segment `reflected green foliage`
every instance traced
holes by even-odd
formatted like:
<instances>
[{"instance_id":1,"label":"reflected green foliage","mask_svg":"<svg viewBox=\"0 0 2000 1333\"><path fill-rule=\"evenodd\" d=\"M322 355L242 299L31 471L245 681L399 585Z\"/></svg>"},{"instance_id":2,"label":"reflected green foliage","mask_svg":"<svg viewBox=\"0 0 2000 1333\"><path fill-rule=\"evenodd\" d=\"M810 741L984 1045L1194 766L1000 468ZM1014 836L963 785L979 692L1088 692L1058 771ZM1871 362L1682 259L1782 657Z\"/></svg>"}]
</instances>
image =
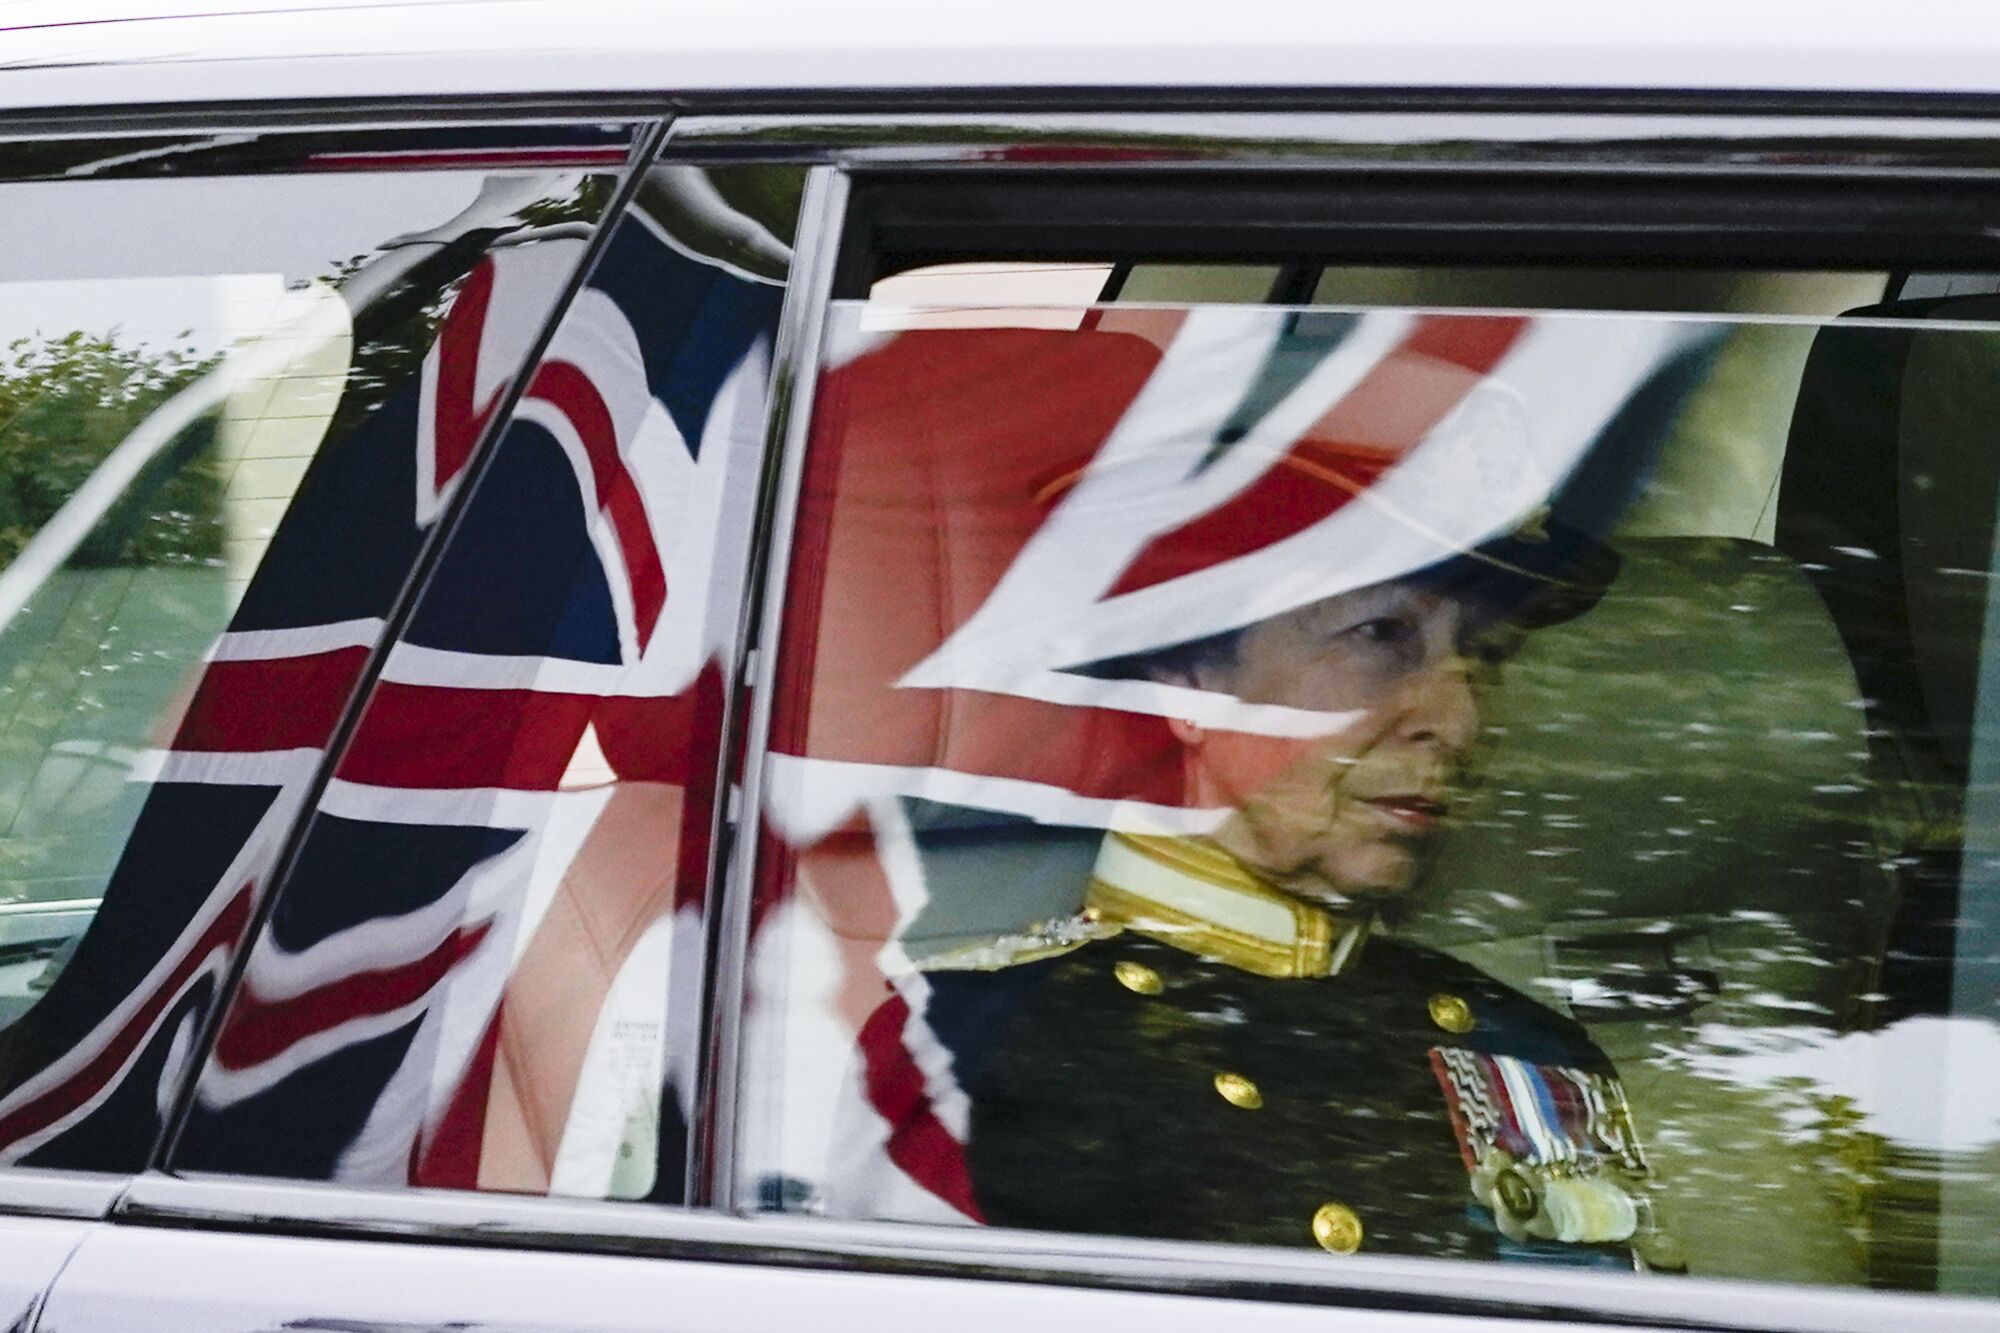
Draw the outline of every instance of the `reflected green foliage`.
<instances>
[{"instance_id":1,"label":"reflected green foliage","mask_svg":"<svg viewBox=\"0 0 2000 1333\"><path fill-rule=\"evenodd\" d=\"M137 425L174 395L212 368L218 358L200 358L178 348L161 351L122 345L114 335L75 332L44 340L16 339L0 358L0 561L9 561ZM78 550L72 561L82 566L192 564L218 557L223 545L220 474L202 457L213 430L206 425L187 432Z\"/></svg>"},{"instance_id":2,"label":"reflected green foliage","mask_svg":"<svg viewBox=\"0 0 2000 1333\"><path fill-rule=\"evenodd\" d=\"M552 195L523 207L517 215L525 225L537 227L555 226L569 223L591 223L601 216L616 193L618 178L610 173L582 176L571 191L564 195Z\"/></svg>"},{"instance_id":3,"label":"reflected green foliage","mask_svg":"<svg viewBox=\"0 0 2000 1333\"><path fill-rule=\"evenodd\" d=\"M635 197L634 208L671 234L677 246L721 260L746 273L781 282L788 272L805 172L796 166L734 166L710 168L659 166L648 172Z\"/></svg>"},{"instance_id":4,"label":"reflected green foliage","mask_svg":"<svg viewBox=\"0 0 2000 1333\"><path fill-rule=\"evenodd\" d=\"M197 664L226 610L224 551L229 534L223 493L230 461L217 456L217 416L201 417L155 455L0 639L0 901L84 900L102 890L144 791L126 780L131 750L153 736L163 707ZM221 358L127 344L113 331L14 341L0 358L0 561L10 561L149 416L216 367ZM37 951L80 922L59 916L13 920L0 946Z\"/></svg>"},{"instance_id":5,"label":"reflected green foliage","mask_svg":"<svg viewBox=\"0 0 2000 1333\"><path fill-rule=\"evenodd\" d=\"M733 207L756 220L780 240L789 244L793 241L805 176L802 169L793 164L733 166L709 169L706 174L718 193Z\"/></svg>"}]
</instances>

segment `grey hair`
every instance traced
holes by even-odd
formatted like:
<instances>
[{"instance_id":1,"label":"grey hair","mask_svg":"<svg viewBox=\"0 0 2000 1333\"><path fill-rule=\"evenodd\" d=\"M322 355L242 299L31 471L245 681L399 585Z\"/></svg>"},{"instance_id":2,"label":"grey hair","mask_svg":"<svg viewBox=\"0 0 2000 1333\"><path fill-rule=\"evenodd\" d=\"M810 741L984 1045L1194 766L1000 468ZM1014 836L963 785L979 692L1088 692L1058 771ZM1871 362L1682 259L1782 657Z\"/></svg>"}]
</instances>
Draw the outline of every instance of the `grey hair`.
<instances>
[{"instance_id":1,"label":"grey hair","mask_svg":"<svg viewBox=\"0 0 2000 1333\"><path fill-rule=\"evenodd\" d=\"M1234 669L1238 663L1241 643L1248 626L1159 648L1102 660L1070 668L1073 673L1099 679L1124 679L1178 682L1191 681L1205 671Z\"/></svg>"}]
</instances>

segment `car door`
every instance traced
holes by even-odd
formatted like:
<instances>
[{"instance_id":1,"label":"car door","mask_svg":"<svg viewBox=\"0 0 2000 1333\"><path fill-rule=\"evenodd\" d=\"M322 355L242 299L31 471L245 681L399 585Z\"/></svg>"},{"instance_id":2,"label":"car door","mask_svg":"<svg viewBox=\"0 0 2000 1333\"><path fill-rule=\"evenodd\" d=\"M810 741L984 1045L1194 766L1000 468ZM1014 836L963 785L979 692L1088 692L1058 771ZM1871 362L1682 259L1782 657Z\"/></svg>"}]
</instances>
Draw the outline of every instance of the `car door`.
<instances>
[{"instance_id":1,"label":"car door","mask_svg":"<svg viewBox=\"0 0 2000 1333\"><path fill-rule=\"evenodd\" d=\"M7 1319L7 1328L33 1329L45 1296L89 1230L88 1223L44 1218L0 1218L0 1246L4 1246L9 1257L8 1271L0 1280L0 1317Z\"/></svg>"}]
</instances>

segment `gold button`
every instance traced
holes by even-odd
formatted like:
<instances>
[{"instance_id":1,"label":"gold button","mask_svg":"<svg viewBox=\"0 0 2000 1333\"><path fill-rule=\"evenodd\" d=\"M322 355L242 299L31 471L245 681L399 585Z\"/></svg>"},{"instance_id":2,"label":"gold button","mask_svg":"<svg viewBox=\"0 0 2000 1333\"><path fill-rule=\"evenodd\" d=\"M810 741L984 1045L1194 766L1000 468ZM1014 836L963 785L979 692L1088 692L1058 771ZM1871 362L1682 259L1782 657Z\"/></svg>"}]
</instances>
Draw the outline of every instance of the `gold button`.
<instances>
[{"instance_id":1,"label":"gold button","mask_svg":"<svg viewBox=\"0 0 2000 1333\"><path fill-rule=\"evenodd\" d=\"M1431 995L1428 1002L1428 1014L1436 1026L1450 1033L1462 1035L1472 1030L1475 1025L1475 1019L1470 1005L1463 998L1445 993Z\"/></svg>"},{"instance_id":2,"label":"gold button","mask_svg":"<svg viewBox=\"0 0 2000 1333\"><path fill-rule=\"evenodd\" d=\"M1101 909L1095 906L1087 906L1082 909L1080 916L1084 922L1093 924L1100 923L1104 917Z\"/></svg>"},{"instance_id":3,"label":"gold button","mask_svg":"<svg viewBox=\"0 0 2000 1333\"><path fill-rule=\"evenodd\" d=\"M1228 1103L1240 1109L1251 1110L1261 1109L1264 1103L1259 1087L1248 1077L1232 1072L1217 1073L1213 1081L1216 1091Z\"/></svg>"},{"instance_id":4,"label":"gold button","mask_svg":"<svg viewBox=\"0 0 2000 1333\"><path fill-rule=\"evenodd\" d=\"M1128 960L1118 962L1114 969L1115 979L1127 989L1141 995L1158 995L1164 990L1164 983L1160 975L1153 969L1142 964Z\"/></svg>"},{"instance_id":5,"label":"gold button","mask_svg":"<svg viewBox=\"0 0 2000 1333\"><path fill-rule=\"evenodd\" d=\"M1321 1247L1333 1253L1352 1254L1360 1248L1364 1232L1360 1218L1352 1209L1338 1202L1329 1202L1320 1206L1313 1215L1311 1226L1313 1236Z\"/></svg>"}]
</instances>

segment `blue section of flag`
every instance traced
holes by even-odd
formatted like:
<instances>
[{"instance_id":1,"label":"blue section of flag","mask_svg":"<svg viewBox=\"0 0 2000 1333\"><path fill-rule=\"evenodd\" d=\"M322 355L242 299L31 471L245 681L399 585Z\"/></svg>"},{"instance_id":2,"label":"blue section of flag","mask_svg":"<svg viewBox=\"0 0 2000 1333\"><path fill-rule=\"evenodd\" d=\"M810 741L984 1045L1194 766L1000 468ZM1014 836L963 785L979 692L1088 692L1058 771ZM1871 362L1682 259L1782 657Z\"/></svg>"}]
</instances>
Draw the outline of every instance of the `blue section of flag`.
<instances>
[{"instance_id":1,"label":"blue section of flag","mask_svg":"<svg viewBox=\"0 0 2000 1333\"><path fill-rule=\"evenodd\" d=\"M614 664L622 660L617 625L607 575L585 526L593 514L585 506L574 470L549 431L538 425L517 419L509 424L448 549L439 563L405 635L411 644L454 651L509 656L553 656L579 661Z\"/></svg>"},{"instance_id":2,"label":"blue section of flag","mask_svg":"<svg viewBox=\"0 0 2000 1333\"><path fill-rule=\"evenodd\" d=\"M422 536L415 519L416 465L411 443L416 435L420 388L414 376L351 432L329 440L297 491L233 619L231 628L237 631L303 627L385 616L402 588Z\"/></svg>"},{"instance_id":3,"label":"blue section of flag","mask_svg":"<svg viewBox=\"0 0 2000 1333\"><path fill-rule=\"evenodd\" d=\"M122 1078L113 1084L104 1100L76 1125L22 1157L23 1165L56 1170L105 1171L107 1163L144 1163L152 1156L161 1132L160 1093L163 1086L174 1086L190 1071L184 1059L214 999L214 980L205 977L193 986L167 1012L156 1034L141 1048Z\"/></svg>"},{"instance_id":4,"label":"blue section of flag","mask_svg":"<svg viewBox=\"0 0 2000 1333\"><path fill-rule=\"evenodd\" d=\"M770 339L784 295L782 287L749 281L682 253L660 239L649 226L633 218L620 225L608 245L590 285L609 296L632 325L645 351L647 381L652 394L668 412L691 452L697 452L718 389L757 341Z\"/></svg>"},{"instance_id":5,"label":"blue section of flag","mask_svg":"<svg viewBox=\"0 0 2000 1333\"><path fill-rule=\"evenodd\" d=\"M373 1094L385 1086L408 1055L422 1020L414 1018L385 1033L349 1041L271 1088L225 1107L198 1106L181 1141L177 1161L188 1169L308 1179L330 1179L341 1153L354 1141L374 1107Z\"/></svg>"},{"instance_id":6,"label":"blue section of flag","mask_svg":"<svg viewBox=\"0 0 2000 1333\"><path fill-rule=\"evenodd\" d=\"M128 842L128 848L105 890L107 904L145 904L145 911L101 910L41 1000L0 1036L0 1075L7 1090L88 1038L127 996L137 993L173 938L217 892L225 871L278 794L276 788L162 783L153 787ZM222 891L231 893L241 886L229 883Z\"/></svg>"},{"instance_id":7,"label":"blue section of flag","mask_svg":"<svg viewBox=\"0 0 2000 1333\"><path fill-rule=\"evenodd\" d=\"M404 825L348 819L322 813L315 818L306 848L271 916L268 929L275 944L294 952L369 921L398 916L422 908L440 897L437 886L457 884L469 871L519 843L521 831L486 827L415 824Z\"/></svg>"}]
</instances>

